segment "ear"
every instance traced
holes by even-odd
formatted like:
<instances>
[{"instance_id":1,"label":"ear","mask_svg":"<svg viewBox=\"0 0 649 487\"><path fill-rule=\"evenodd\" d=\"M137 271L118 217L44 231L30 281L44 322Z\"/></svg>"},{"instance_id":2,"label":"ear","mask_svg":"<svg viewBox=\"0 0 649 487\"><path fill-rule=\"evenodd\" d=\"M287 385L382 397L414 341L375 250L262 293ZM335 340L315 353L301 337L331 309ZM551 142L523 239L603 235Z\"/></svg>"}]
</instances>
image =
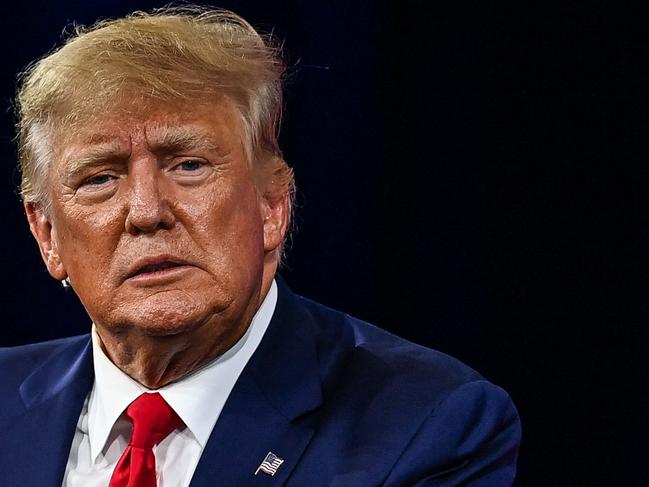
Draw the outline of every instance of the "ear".
<instances>
[{"instance_id":1,"label":"ear","mask_svg":"<svg viewBox=\"0 0 649 487\"><path fill-rule=\"evenodd\" d=\"M24 206L31 232L38 244L42 258L51 276L60 281L66 279L68 275L60 258L56 236L50 220L45 213L41 205L33 203L24 203Z\"/></svg>"},{"instance_id":2,"label":"ear","mask_svg":"<svg viewBox=\"0 0 649 487\"><path fill-rule=\"evenodd\" d=\"M262 213L264 229L264 251L269 252L274 251L281 247L287 231L290 208L289 193L285 193L270 199L269 194L263 198L262 207Z\"/></svg>"}]
</instances>

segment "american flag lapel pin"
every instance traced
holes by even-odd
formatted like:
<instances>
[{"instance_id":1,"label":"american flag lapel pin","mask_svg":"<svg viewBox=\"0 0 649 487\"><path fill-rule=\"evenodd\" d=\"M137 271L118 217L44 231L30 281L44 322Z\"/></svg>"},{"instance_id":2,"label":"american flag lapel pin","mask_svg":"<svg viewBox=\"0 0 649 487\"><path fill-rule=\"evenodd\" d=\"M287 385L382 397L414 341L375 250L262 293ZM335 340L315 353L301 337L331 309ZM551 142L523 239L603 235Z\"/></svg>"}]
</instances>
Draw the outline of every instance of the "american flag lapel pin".
<instances>
[{"instance_id":1,"label":"american flag lapel pin","mask_svg":"<svg viewBox=\"0 0 649 487\"><path fill-rule=\"evenodd\" d=\"M261 471L270 476L274 476L278 469L285 460L275 454L271 452L269 452L259 466L255 472L255 476Z\"/></svg>"}]
</instances>

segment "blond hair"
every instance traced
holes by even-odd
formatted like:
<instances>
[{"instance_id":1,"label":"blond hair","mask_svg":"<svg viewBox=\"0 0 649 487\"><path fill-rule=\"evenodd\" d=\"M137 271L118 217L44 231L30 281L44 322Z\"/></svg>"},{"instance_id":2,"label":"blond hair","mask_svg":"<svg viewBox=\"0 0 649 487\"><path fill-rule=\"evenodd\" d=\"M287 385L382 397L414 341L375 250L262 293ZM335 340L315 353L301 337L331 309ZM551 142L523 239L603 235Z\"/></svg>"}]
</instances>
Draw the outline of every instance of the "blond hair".
<instances>
[{"instance_id":1,"label":"blond hair","mask_svg":"<svg viewBox=\"0 0 649 487\"><path fill-rule=\"evenodd\" d=\"M262 168L262 174L272 182L267 192L292 196L294 187L293 173L282 157L277 138L282 106L282 81L285 69L279 50L270 39L262 37L250 24L232 12L193 6L165 8L148 13L137 12L120 19L101 21L88 28L78 27L62 47L31 65L22 76L17 98L19 154L22 175L21 192L24 201L48 205L46 181L50 161L54 156L52 139L70 133L123 103L187 100L202 100L224 95L234 102L241 116L246 154L251 162Z\"/></svg>"}]
</instances>

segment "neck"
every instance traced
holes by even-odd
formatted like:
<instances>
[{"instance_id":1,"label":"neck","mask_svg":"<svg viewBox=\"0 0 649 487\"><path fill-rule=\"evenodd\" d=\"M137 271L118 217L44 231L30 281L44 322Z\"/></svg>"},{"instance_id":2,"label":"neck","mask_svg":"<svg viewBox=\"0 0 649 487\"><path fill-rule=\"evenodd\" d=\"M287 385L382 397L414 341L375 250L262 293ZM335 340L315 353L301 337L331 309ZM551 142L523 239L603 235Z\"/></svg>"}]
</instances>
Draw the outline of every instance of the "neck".
<instances>
[{"instance_id":1,"label":"neck","mask_svg":"<svg viewBox=\"0 0 649 487\"><path fill-rule=\"evenodd\" d=\"M264 279L257 299L251 300L243 311L235 318L221 314L209 317L200 323L192 323L187 328L187 332L170 335L152 334L149 329L135 325L124 327L109 327L96 323L96 328L102 349L108 358L123 372L149 389L157 389L186 377L229 350L245 334L255 314L268 293L274 274L268 279Z\"/></svg>"}]
</instances>

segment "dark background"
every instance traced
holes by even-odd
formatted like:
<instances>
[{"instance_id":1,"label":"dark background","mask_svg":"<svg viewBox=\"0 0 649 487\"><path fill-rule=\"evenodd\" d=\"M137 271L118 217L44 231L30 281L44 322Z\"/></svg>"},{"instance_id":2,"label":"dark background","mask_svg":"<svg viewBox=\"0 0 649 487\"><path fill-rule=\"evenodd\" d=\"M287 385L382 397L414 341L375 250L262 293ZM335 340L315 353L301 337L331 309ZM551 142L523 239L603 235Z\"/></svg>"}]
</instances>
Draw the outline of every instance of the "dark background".
<instances>
[{"instance_id":1,"label":"dark background","mask_svg":"<svg viewBox=\"0 0 649 487\"><path fill-rule=\"evenodd\" d=\"M647 299L647 177L649 113L649 15L616 2L565 2L532 6L524 2L402 2L260 1L222 1L263 30L284 39L286 57L292 67L287 92L287 110L281 138L287 160L295 167L299 191L298 225L283 274L296 291L377 324L410 339L457 356L511 393L522 416L524 434L517 485L647 485L646 437L649 433ZM143 1L41 1L5 2L1 8L2 64L0 87L0 148L4 163L0 174L2 305L1 345L12 345L86 332L90 322L72 294L64 292L47 274L28 231L18 196L11 105L17 71L60 42L63 27L73 21L84 23L162 4Z\"/></svg>"}]
</instances>

